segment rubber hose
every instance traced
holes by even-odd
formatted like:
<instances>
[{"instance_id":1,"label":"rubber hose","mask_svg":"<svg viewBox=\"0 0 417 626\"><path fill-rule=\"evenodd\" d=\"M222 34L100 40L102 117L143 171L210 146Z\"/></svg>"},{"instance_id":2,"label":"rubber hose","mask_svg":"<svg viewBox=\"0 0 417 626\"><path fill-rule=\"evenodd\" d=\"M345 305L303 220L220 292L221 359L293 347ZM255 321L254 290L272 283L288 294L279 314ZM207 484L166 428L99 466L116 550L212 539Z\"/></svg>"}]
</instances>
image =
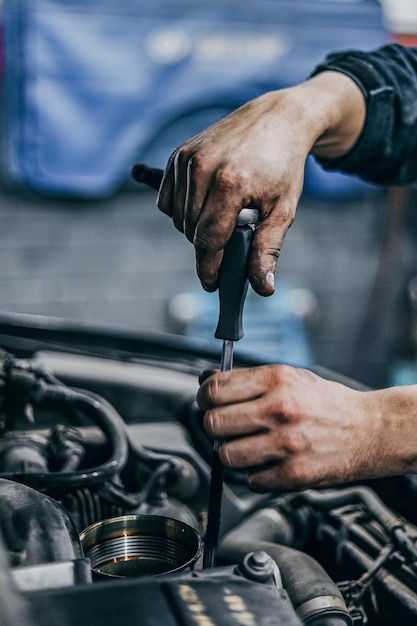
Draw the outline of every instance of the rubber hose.
<instances>
[{"instance_id":1,"label":"rubber hose","mask_svg":"<svg viewBox=\"0 0 417 626\"><path fill-rule=\"evenodd\" d=\"M342 595L337 586L320 564L307 554L290 547L267 541L262 536L262 528L265 524L259 524L260 511L226 535L221 542L218 553L219 559L226 564L235 564L241 561L248 553L260 550L266 551L276 563L281 573L283 584L300 619L305 623L312 624L316 618L320 617L322 626L344 626L353 624ZM267 536L271 536L271 527L267 524Z\"/></svg>"},{"instance_id":2,"label":"rubber hose","mask_svg":"<svg viewBox=\"0 0 417 626\"><path fill-rule=\"evenodd\" d=\"M128 444L123 420L113 407L98 396L61 385L43 384L38 391L34 401L34 406L41 406L46 409L59 410L71 409L83 412L102 430L110 444L111 450L109 459L99 466L65 473L53 472L21 473L17 472L1 474L1 477L17 481L37 489L65 488L65 489L81 487L102 482L108 479L123 469L128 459Z\"/></svg>"},{"instance_id":3,"label":"rubber hose","mask_svg":"<svg viewBox=\"0 0 417 626\"><path fill-rule=\"evenodd\" d=\"M304 502L317 509L322 510L328 510L354 504L363 504L374 519L380 523L390 536L394 538L398 546L409 556L414 563L417 559L417 549L414 543L406 533L403 520L389 509L372 489L362 486L355 486L337 490L328 490L322 491L308 490L299 494L294 497L293 503Z\"/></svg>"}]
</instances>

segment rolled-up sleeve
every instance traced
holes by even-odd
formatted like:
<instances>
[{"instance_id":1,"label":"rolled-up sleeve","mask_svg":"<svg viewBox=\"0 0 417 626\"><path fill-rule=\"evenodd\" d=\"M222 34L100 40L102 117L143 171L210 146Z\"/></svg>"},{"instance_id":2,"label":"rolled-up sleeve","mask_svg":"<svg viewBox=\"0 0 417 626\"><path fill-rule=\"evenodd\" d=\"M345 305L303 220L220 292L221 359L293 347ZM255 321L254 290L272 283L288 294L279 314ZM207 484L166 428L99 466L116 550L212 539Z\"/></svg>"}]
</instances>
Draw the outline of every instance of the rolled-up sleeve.
<instances>
[{"instance_id":1,"label":"rolled-up sleeve","mask_svg":"<svg viewBox=\"0 0 417 626\"><path fill-rule=\"evenodd\" d=\"M331 54L314 70L313 75L328 70L341 72L349 76L360 88L366 100L367 113L363 130L354 147L343 157L335 159L317 159L324 168L354 174L368 181L385 185L394 185L417 184L417 48L413 47L408 48L395 44L389 44L374 51L368 52L349 50Z\"/></svg>"}]
</instances>

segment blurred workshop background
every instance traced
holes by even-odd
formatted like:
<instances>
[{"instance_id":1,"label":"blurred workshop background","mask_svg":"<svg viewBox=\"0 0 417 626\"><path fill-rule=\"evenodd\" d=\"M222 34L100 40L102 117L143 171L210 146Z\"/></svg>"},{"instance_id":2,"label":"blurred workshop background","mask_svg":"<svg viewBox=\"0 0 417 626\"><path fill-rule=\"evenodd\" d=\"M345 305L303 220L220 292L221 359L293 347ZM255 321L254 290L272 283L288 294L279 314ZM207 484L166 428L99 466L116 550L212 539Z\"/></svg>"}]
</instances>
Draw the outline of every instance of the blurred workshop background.
<instances>
[{"instance_id":1,"label":"blurred workshop background","mask_svg":"<svg viewBox=\"0 0 417 626\"><path fill-rule=\"evenodd\" d=\"M217 321L217 295L204 293L195 277L193 248L156 207L156 193L130 180L130 169L137 160L163 168L174 147L246 101L267 90L288 86L306 78L327 52L349 48L371 49L394 39L410 46L417 42L417 6L412 0L153 0L1 0L0 91L0 312L63 318L88 325L145 332L167 332L211 340ZM295 223L288 234L278 266L276 295L265 300L249 292L244 318L245 336L239 347L271 360L311 366L314 362L373 385L415 382L417 282L414 195L409 189L383 190L339 174L326 174L312 161L307 162L305 187Z\"/></svg>"}]
</instances>

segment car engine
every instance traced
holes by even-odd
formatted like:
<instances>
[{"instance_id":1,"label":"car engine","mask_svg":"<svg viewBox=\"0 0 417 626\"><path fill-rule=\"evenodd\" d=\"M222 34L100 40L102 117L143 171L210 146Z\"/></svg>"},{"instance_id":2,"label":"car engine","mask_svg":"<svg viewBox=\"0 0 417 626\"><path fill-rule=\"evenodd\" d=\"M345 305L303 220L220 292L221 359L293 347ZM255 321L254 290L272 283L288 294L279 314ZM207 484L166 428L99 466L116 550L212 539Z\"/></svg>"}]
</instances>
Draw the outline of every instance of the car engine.
<instances>
[{"instance_id":1,"label":"car engine","mask_svg":"<svg viewBox=\"0 0 417 626\"><path fill-rule=\"evenodd\" d=\"M215 568L201 567L209 492L212 442L205 436L195 399L200 371L219 366L217 345L173 336L145 336L80 326L60 320L2 314L0 318L0 526L0 623L5 626L39 626L46 623L64 626L127 625L300 625L415 625L417 621L417 540L416 514L417 482L414 474L328 489L289 493L255 494L248 490L242 473L226 470L225 476L219 544ZM259 364L255 357L236 354L237 368ZM337 379L333 372L320 373Z\"/></svg>"}]
</instances>

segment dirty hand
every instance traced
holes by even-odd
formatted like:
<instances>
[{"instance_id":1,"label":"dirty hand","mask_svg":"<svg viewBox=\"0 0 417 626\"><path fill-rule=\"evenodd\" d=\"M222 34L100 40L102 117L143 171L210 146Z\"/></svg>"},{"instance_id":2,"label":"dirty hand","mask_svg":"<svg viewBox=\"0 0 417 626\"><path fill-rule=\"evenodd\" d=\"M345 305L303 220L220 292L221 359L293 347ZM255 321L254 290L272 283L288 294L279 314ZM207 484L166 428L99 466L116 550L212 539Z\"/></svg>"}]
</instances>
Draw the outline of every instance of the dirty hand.
<instances>
[{"instance_id":1,"label":"dirty hand","mask_svg":"<svg viewBox=\"0 0 417 626\"><path fill-rule=\"evenodd\" d=\"M323 156L339 156L352 147L361 130L365 114L365 105L361 92L351 79L336 72L325 72L297 86L265 94L241 107L214 125L183 144L172 154L165 172L158 199L159 208L173 219L175 225L195 245L197 272L204 288L213 292L217 287L217 276L224 248L235 226L238 213L244 206L253 205L260 210L260 222L254 234L248 272L250 281L255 291L264 296L273 294L275 265L286 233L294 218L298 201L302 191L305 161L310 152Z\"/></svg>"},{"instance_id":2,"label":"dirty hand","mask_svg":"<svg viewBox=\"0 0 417 626\"><path fill-rule=\"evenodd\" d=\"M283 365L270 365L254 368L212 373L201 385L197 398L200 407L205 411L204 426L210 437L224 441L220 448L219 457L224 466L248 471L248 485L255 491L298 490L310 487L324 487L360 479L414 472L417 467L417 438L414 417L417 404L417 387L413 386L375 391L359 391L322 378L307 370Z\"/></svg>"}]
</instances>

